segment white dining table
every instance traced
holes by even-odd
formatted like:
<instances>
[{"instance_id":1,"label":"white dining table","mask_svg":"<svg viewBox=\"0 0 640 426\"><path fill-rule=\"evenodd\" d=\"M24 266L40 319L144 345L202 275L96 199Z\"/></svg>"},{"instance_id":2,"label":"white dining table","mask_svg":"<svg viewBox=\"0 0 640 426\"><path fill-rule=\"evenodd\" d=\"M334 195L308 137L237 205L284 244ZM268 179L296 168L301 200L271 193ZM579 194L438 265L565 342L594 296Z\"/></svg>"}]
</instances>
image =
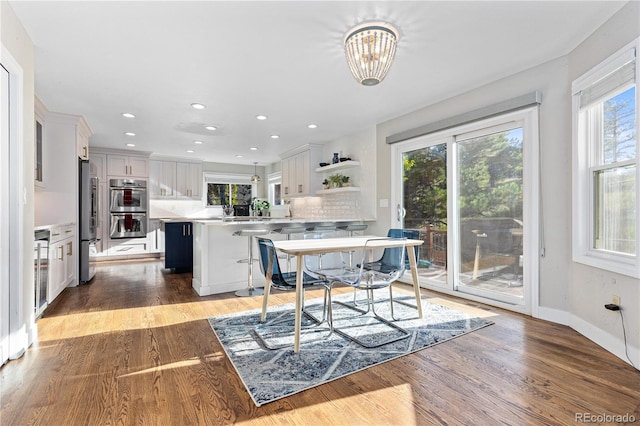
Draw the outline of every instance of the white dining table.
<instances>
[{"instance_id":1,"label":"white dining table","mask_svg":"<svg viewBox=\"0 0 640 426\"><path fill-rule=\"evenodd\" d=\"M362 250L368 240L379 238L379 240L370 242L367 247L378 248L385 248L397 246L402 243L384 237L368 236L354 236L350 237L274 241L274 247L279 251L297 258L296 294L295 307L294 342L294 352L300 352L300 336L303 299L303 279L304 255L316 255L334 252L344 252ZM407 239L405 242L407 249L416 301L416 306L419 318L423 317L420 299L420 290L418 278L417 263L414 247L424 244L422 240ZM271 282L266 282L263 300L262 318L265 318Z\"/></svg>"}]
</instances>

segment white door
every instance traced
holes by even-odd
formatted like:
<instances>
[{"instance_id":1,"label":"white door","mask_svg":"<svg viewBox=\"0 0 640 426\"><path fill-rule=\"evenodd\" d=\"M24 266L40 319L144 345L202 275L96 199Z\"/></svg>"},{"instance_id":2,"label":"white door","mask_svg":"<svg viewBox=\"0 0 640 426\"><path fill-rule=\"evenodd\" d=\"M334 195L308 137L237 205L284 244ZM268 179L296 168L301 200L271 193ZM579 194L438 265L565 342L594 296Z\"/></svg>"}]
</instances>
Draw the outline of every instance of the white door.
<instances>
[{"instance_id":1,"label":"white door","mask_svg":"<svg viewBox=\"0 0 640 426\"><path fill-rule=\"evenodd\" d=\"M9 113L10 109L9 90L9 72L0 64L0 79L1 83L0 90L1 96L0 113L1 117L0 128L1 135L0 146L0 365L5 363L8 359L9 349L9 268L8 246L9 238L9 219L8 215L9 211L9 149L10 137L9 128L10 118Z\"/></svg>"}]
</instances>

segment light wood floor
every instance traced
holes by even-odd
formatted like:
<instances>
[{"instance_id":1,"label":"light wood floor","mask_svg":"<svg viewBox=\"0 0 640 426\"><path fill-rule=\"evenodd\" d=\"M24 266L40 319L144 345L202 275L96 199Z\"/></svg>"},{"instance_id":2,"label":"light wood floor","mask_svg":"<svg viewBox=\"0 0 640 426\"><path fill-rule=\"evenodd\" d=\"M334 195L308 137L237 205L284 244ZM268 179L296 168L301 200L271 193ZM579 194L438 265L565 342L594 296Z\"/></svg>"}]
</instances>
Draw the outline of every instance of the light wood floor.
<instances>
[{"instance_id":1,"label":"light wood floor","mask_svg":"<svg viewBox=\"0 0 640 426\"><path fill-rule=\"evenodd\" d=\"M7 363L1 370L1 425L110 425L287 424L375 424L554 425L575 423L577 413L632 415L640 423L640 373L571 329L543 321L422 290L424 298L434 299L491 317L495 324L467 335L363 371L258 408L253 403L205 318L260 307L261 297L239 298L226 294L199 298L190 286L190 274L174 274L163 269L160 260L137 262L111 262L100 265L96 277L90 285L66 289L38 322L40 339L21 359ZM272 304L294 301L293 293L273 292Z\"/></svg>"}]
</instances>

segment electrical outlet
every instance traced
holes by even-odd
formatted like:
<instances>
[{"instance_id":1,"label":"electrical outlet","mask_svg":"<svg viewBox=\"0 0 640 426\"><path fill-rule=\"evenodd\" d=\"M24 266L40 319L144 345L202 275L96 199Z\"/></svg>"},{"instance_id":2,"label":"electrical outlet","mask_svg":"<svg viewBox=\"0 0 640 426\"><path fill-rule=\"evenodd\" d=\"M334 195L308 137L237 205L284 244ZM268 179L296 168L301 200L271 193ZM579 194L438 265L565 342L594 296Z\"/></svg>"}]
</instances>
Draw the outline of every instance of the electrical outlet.
<instances>
[{"instance_id":1,"label":"electrical outlet","mask_svg":"<svg viewBox=\"0 0 640 426\"><path fill-rule=\"evenodd\" d=\"M616 295L612 295L611 302L611 303L615 305L620 306L621 302L620 296Z\"/></svg>"}]
</instances>

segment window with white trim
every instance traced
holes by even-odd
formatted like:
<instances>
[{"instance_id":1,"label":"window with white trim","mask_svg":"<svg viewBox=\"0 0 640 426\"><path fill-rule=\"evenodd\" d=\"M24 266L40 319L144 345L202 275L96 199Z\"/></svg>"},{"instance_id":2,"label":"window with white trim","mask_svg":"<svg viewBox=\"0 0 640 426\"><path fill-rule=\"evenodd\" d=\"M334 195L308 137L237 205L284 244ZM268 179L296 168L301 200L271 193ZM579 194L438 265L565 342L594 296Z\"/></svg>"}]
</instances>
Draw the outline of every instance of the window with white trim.
<instances>
[{"instance_id":1,"label":"window with white trim","mask_svg":"<svg viewBox=\"0 0 640 426\"><path fill-rule=\"evenodd\" d=\"M204 173L204 177L206 200L206 206L209 207L231 205L249 205L255 192L255 185L250 184L250 175L239 175L219 173Z\"/></svg>"},{"instance_id":2,"label":"window with white trim","mask_svg":"<svg viewBox=\"0 0 640 426\"><path fill-rule=\"evenodd\" d=\"M636 89L638 74L636 55L638 44L636 40L572 83L573 96L574 140L573 152L574 158L573 182L574 198L573 261L640 278L640 264L637 251L638 231L637 224L640 211L638 207L638 165L637 144L638 102Z\"/></svg>"}]
</instances>

